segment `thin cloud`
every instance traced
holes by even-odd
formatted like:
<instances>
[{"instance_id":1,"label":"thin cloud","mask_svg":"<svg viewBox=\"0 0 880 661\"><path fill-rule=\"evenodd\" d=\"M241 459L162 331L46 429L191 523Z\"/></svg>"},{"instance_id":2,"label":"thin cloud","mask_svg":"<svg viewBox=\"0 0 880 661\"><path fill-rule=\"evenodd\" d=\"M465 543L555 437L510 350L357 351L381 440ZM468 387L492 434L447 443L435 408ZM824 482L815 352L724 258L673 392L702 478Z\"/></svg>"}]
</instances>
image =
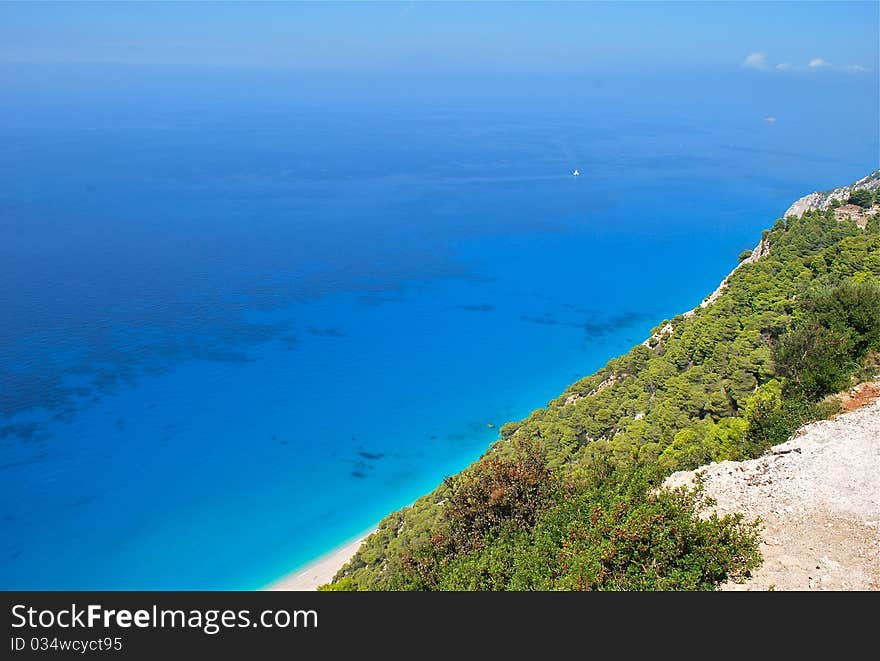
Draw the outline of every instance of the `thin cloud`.
<instances>
[{"instance_id":1,"label":"thin cloud","mask_svg":"<svg viewBox=\"0 0 880 661\"><path fill-rule=\"evenodd\" d=\"M741 66L748 69L781 73L802 72L810 72L823 70L832 71L840 71L850 73L863 73L871 70L859 64L836 65L820 57L814 57L809 60L806 65L797 65L786 62L772 63L764 52L751 52L745 58Z\"/></svg>"},{"instance_id":2,"label":"thin cloud","mask_svg":"<svg viewBox=\"0 0 880 661\"><path fill-rule=\"evenodd\" d=\"M203 43L187 41L163 41L141 40L106 41L103 46L109 48L136 49L154 49L158 50L165 49L203 49L207 46Z\"/></svg>"},{"instance_id":3,"label":"thin cloud","mask_svg":"<svg viewBox=\"0 0 880 661\"><path fill-rule=\"evenodd\" d=\"M767 68L767 63L766 54L761 52L753 52L748 54L742 64L742 67L755 69L759 70L763 70Z\"/></svg>"}]
</instances>

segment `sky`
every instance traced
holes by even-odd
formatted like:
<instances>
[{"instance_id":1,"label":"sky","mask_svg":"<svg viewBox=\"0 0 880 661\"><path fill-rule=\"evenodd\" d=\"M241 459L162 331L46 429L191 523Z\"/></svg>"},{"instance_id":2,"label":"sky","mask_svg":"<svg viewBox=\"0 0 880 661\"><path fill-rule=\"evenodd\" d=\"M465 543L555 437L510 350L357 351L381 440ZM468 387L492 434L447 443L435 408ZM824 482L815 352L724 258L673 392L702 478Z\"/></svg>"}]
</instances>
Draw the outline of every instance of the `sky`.
<instances>
[{"instance_id":1,"label":"sky","mask_svg":"<svg viewBox=\"0 0 880 661\"><path fill-rule=\"evenodd\" d=\"M366 72L376 74L465 74L474 72L560 74L584 72L626 73L671 70L748 70L770 76L849 75L878 76L878 3L769 2L463 3L442 2L354 3L24 3L4 2L0 4L0 65L6 70L24 65L144 65L190 67L280 69L302 72Z\"/></svg>"}]
</instances>

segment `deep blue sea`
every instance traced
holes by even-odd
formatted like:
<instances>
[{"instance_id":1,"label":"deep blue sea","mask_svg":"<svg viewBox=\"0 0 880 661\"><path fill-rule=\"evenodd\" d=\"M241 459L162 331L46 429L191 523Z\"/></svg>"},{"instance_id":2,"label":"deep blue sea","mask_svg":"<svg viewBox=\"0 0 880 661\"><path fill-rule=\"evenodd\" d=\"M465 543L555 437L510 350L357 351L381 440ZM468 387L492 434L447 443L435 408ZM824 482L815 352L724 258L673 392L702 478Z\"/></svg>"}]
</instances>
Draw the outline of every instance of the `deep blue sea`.
<instances>
[{"instance_id":1,"label":"deep blue sea","mask_svg":"<svg viewBox=\"0 0 880 661\"><path fill-rule=\"evenodd\" d=\"M377 80L316 78L270 73L99 67L60 69L6 66L0 117L0 588L252 589L262 587L367 529L480 456L506 421L525 416L648 335L654 325L699 303L794 199L813 190L847 183L878 167L877 76L787 77L749 73L469 80Z\"/></svg>"}]
</instances>

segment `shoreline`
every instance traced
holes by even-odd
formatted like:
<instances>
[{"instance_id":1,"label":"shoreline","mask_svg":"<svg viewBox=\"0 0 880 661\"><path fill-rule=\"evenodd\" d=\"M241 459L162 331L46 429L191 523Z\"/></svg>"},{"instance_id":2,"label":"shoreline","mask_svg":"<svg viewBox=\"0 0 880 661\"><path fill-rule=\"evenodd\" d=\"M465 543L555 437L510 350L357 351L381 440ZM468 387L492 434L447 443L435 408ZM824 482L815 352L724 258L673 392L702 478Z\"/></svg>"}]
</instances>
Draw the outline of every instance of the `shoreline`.
<instances>
[{"instance_id":1,"label":"shoreline","mask_svg":"<svg viewBox=\"0 0 880 661\"><path fill-rule=\"evenodd\" d=\"M268 591L316 591L319 586L329 582L333 577L354 555L368 536L377 530L377 525L360 534L356 538L337 547L318 557L302 567L282 576L261 589Z\"/></svg>"}]
</instances>

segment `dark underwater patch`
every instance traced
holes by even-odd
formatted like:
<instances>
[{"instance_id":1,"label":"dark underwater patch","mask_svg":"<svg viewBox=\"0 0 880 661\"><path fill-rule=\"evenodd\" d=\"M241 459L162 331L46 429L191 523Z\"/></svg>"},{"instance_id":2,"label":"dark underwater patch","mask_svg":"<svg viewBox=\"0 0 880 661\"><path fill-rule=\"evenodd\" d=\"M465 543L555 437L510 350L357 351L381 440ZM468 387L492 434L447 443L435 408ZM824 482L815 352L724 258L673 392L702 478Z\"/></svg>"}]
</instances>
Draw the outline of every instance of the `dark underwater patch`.
<instances>
[{"instance_id":1,"label":"dark underwater patch","mask_svg":"<svg viewBox=\"0 0 880 661\"><path fill-rule=\"evenodd\" d=\"M320 337L337 338L342 338L347 336L346 332L342 329L330 327L326 328L321 328L310 326L307 331L313 335Z\"/></svg>"},{"instance_id":2,"label":"dark underwater patch","mask_svg":"<svg viewBox=\"0 0 880 661\"><path fill-rule=\"evenodd\" d=\"M373 453L361 450L358 450L357 454L363 458L369 460L373 461L381 459L386 455L383 453Z\"/></svg>"},{"instance_id":3,"label":"dark underwater patch","mask_svg":"<svg viewBox=\"0 0 880 661\"><path fill-rule=\"evenodd\" d=\"M541 315L521 315L520 320L527 322L546 326L561 325L581 329L593 339L597 339L616 331L657 316L652 313L647 312L627 311L610 316L604 316L596 313L588 314L586 309L566 302L564 308L580 314L586 318L582 321L572 321L560 320L551 312L545 312Z\"/></svg>"},{"instance_id":4,"label":"dark underwater patch","mask_svg":"<svg viewBox=\"0 0 880 661\"><path fill-rule=\"evenodd\" d=\"M17 438L20 442L28 443L45 440L48 436L40 432L40 426L35 423L22 423L20 424L11 424L0 427L0 440L10 438Z\"/></svg>"},{"instance_id":5,"label":"dark underwater patch","mask_svg":"<svg viewBox=\"0 0 880 661\"><path fill-rule=\"evenodd\" d=\"M627 311L607 318L595 317L579 323L571 323L566 325L583 329L587 334L594 338L599 338L621 329L642 321L653 317L654 315L644 312Z\"/></svg>"},{"instance_id":6,"label":"dark underwater patch","mask_svg":"<svg viewBox=\"0 0 880 661\"><path fill-rule=\"evenodd\" d=\"M0 369L0 417L11 416L39 406L50 410L72 406L77 390L63 384L63 373L52 368L50 362L25 372Z\"/></svg>"},{"instance_id":7,"label":"dark underwater patch","mask_svg":"<svg viewBox=\"0 0 880 661\"><path fill-rule=\"evenodd\" d=\"M495 310L495 306L491 304L483 303L484 304L468 305L463 305L459 307L465 311L478 312L491 312Z\"/></svg>"},{"instance_id":8,"label":"dark underwater patch","mask_svg":"<svg viewBox=\"0 0 880 661\"><path fill-rule=\"evenodd\" d=\"M373 294L366 294L357 297L356 301L360 304L370 306L379 306L388 303L397 302L401 300L400 298L385 295Z\"/></svg>"},{"instance_id":9,"label":"dark underwater patch","mask_svg":"<svg viewBox=\"0 0 880 661\"><path fill-rule=\"evenodd\" d=\"M82 507L91 503L95 501L99 498L101 494L92 494L83 496L69 503L69 507L75 508Z\"/></svg>"},{"instance_id":10,"label":"dark underwater patch","mask_svg":"<svg viewBox=\"0 0 880 661\"><path fill-rule=\"evenodd\" d=\"M48 453L41 453L28 459L0 464L0 470L4 470L12 468L16 468L39 463L48 457Z\"/></svg>"},{"instance_id":11,"label":"dark underwater patch","mask_svg":"<svg viewBox=\"0 0 880 661\"><path fill-rule=\"evenodd\" d=\"M242 364L251 362L255 359L240 351L217 349L219 350L206 351L200 354L199 358L213 362L237 364Z\"/></svg>"},{"instance_id":12,"label":"dark underwater patch","mask_svg":"<svg viewBox=\"0 0 880 661\"><path fill-rule=\"evenodd\" d=\"M550 312L546 312L541 316L523 315L519 318L523 321L541 325L558 325L560 322Z\"/></svg>"},{"instance_id":13,"label":"dark underwater patch","mask_svg":"<svg viewBox=\"0 0 880 661\"><path fill-rule=\"evenodd\" d=\"M84 326L79 333L45 343L48 359L42 349L21 362L33 367L25 371L16 371L0 368L0 420L32 409L45 409L51 421L69 423L82 410L125 387L134 386L142 374L160 375L168 373L180 364L194 359L234 364L251 362L247 349L275 338L289 328L289 322L265 324L249 322L242 318L242 308L221 311L211 310L207 304L198 307L201 316L192 316L188 307L179 311L171 304L158 310L137 310L135 327ZM24 440L49 437L38 423L30 423L25 427L10 424L0 428L0 436L18 436ZM60 347L65 348L73 357L60 364L54 352Z\"/></svg>"}]
</instances>

